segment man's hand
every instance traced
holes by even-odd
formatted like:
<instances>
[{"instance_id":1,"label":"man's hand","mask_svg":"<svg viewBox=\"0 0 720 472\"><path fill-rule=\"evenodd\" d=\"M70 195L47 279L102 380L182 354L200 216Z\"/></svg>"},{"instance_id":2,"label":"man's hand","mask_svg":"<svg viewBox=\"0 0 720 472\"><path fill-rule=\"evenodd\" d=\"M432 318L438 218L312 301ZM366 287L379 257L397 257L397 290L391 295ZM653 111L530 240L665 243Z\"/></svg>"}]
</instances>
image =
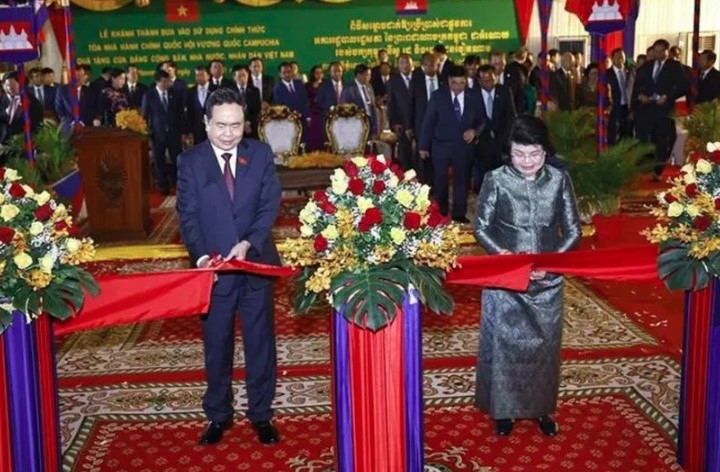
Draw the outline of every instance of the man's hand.
<instances>
[{"instance_id":1,"label":"man's hand","mask_svg":"<svg viewBox=\"0 0 720 472\"><path fill-rule=\"evenodd\" d=\"M420 150L419 153L420 158L424 160L429 158L429 151L426 151Z\"/></svg>"},{"instance_id":2,"label":"man's hand","mask_svg":"<svg viewBox=\"0 0 720 472\"><path fill-rule=\"evenodd\" d=\"M246 259L247 253L251 246L251 244L247 241L241 241L234 246L230 251L228 255L224 259L225 261L234 260L232 259L241 261Z\"/></svg>"},{"instance_id":3,"label":"man's hand","mask_svg":"<svg viewBox=\"0 0 720 472\"><path fill-rule=\"evenodd\" d=\"M398 134L402 133L403 129L402 125L400 124L396 124L392 126L394 127L393 128L394 132Z\"/></svg>"},{"instance_id":4,"label":"man's hand","mask_svg":"<svg viewBox=\"0 0 720 472\"><path fill-rule=\"evenodd\" d=\"M647 95L642 93L638 95L638 99L641 103L646 104L650 101L650 97Z\"/></svg>"},{"instance_id":5,"label":"man's hand","mask_svg":"<svg viewBox=\"0 0 720 472\"><path fill-rule=\"evenodd\" d=\"M534 281L538 281L544 279L547 275L546 271L532 270L531 269L530 276L530 280Z\"/></svg>"},{"instance_id":6,"label":"man's hand","mask_svg":"<svg viewBox=\"0 0 720 472\"><path fill-rule=\"evenodd\" d=\"M471 143L475 140L476 136L476 131L473 129L468 129L470 130L466 130L463 134L463 139L464 139L466 143L470 144Z\"/></svg>"},{"instance_id":7,"label":"man's hand","mask_svg":"<svg viewBox=\"0 0 720 472\"><path fill-rule=\"evenodd\" d=\"M659 105L664 105L667 100L667 96L665 95L661 95L657 100L656 104L657 103Z\"/></svg>"},{"instance_id":8,"label":"man's hand","mask_svg":"<svg viewBox=\"0 0 720 472\"><path fill-rule=\"evenodd\" d=\"M404 131L409 141L414 139L414 134L413 130L409 129L408 129Z\"/></svg>"},{"instance_id":9,"label":"man's hand","mask_svg":"<svg viewBox=\"0 0 720 472\"><path fill-rule=\"evenodd\" d=\"M498 254L501 255L510 255L513 253L505 249L501 249Z\"/></svg>"}]
</instances>

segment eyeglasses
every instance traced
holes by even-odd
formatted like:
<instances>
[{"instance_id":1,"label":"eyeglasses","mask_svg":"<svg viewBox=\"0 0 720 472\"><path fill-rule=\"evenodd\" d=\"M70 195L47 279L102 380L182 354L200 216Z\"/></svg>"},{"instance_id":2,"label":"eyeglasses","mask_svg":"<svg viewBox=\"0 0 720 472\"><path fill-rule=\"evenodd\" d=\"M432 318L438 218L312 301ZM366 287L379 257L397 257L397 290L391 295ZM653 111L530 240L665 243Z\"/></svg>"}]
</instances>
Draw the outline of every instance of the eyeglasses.
<instances>
[{"instance_id":1,"label":"eyeglasses","mask_svg":"<svg viewBox=\"0 0 720 472\"><path fill-rule=\"evenodd\" d=\"M545 156L545 150L535 150L537 151L532 151L528 153L524 153L519 151L515 151L511 152L511 156L513 160L520 161L528 161L536 162L542 160Z\"/></svg>"}]
</instances>

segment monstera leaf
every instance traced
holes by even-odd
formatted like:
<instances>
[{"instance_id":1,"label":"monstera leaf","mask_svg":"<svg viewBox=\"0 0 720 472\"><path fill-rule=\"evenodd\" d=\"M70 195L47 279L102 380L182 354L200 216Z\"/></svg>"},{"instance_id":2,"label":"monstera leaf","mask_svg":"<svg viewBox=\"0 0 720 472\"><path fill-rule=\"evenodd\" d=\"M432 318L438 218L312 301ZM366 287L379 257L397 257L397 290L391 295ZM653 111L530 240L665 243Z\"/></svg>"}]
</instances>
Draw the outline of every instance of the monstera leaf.
<instances>
[{"instance_id":1,"label":"monstera leaf","mask_svg":"<svg viewBox=\"0 0 720 472\"><path fill-rule=\"evenodd\" d=\"M689 256L689 249L686 245L679 241L672 240L661 244L658 260L659 275L669 289L692 290L701 290L707 286L711 276L717 275L720 268L720 253L716 252L705 260L699 260Z\"/></svg>"},{"instance_id":2,"label":"monstera leaf","mask_svg":"<svg viewBox=\"0 0 720 472\"><path fill-rule=\"evenodd\" d=\"M443 288L443 282L445 273L442 269L425 267L421 268L407 260L400 262L409 276L412 284L417 291L421 302L431 311L438 314L451 315L454 308L454 303L452 299Z\"/></svg>"},{"instance_id":3,"label":"monstera leaf","mask_svg":"<svg viewBox=\"0 0 720 472\"><path fill-rule=\"evenodd\" d=\"M8 329L11 324L12 320L12 313L4 309L0 308L0 336L7 329Z\"/></svg>"},{"instance_id":4,"label":"monstera leaf","mask_svg":"<svg viewBox=\"0 0 720 472\"><path fill-rule=\"evenodd\" d=\"M380 329L392 322L403 302L410 284L411 280L407 273L397 262L373 267L360 273L345 273L337 276L333 281L331 289L333 296L333 305L336 311L340 312L349 321L359 326L375 331Z\"/></svg>"}]
</instances>

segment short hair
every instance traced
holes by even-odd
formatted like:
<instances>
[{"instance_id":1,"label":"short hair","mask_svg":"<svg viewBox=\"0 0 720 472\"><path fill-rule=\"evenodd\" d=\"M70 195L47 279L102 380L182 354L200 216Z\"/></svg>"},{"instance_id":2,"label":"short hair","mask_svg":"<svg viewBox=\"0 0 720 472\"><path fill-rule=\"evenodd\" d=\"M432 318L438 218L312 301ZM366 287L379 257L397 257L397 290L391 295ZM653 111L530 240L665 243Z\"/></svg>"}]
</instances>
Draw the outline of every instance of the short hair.
<instances>
[{"instance_id":1,"label":"short hair","mask_svg":"<svg viewBox=\"0 0 720 472\"><path fill-rule=\"evenodd\" d=\"M168 72L161 69L155 71L154 76L154 82L158 82L163 79L170 79Z\"/></svg>"},{"instance_id":2,"label":"short hair","mask_svg":"<svg viewBox=\"0 0 720 472\"><path fill-rule=\"evenodd\" d=\"M548 52L548 56L552 56L557 55L561 52L557 49L550 49Z\"/></svg>"},{"instance_id":3,"label":"short hair","mask_svg":"<svg viewBox=\"0 0 720 472\"><path fill-rule=\"evenodd\" d=\"M447 54L447 50L445 46L442 44L436 44L433 48L434 53Z\"/></svg>"},{"instance_id":4,"label":"short hair","mask_svg":"<svg viewBox=\"0 0 720 472\"><path fill-rule=\"evenodd\" d=\"M9 80L12 80L19 81L19 73L16 71L10 71L5 73L2 77L2 81L0 82L4 83Z\"/></svg>"},{"instance_id":5,"label":"short hair","mask_svg":"<svg viewBox=\"0 0 720 472\"><path fill-rule=\"evenodd\" d=\"M317 65L313 65L310 69L310 76L312 77L317 69L319 69L322 71L324 76L324 70L322 66L323 65L315 64Z\"/></svg>"},{"instance_id":6,"label":"short hair","mask_svg":"<svg viewBox=\"0 0 720 472\"><path fill-rule=\"evenodd\" d=\"M669 51L673 53L677 53L678 55L682 53L682 49L678 46L676 45L669 48Z\"/></svg>"},{"instance_id":7,"label":"short hair","mask_svg":"<svg viewBox=\"0 0 720 472\"><path fill-rule=\"evenodd\" d=\"M714 64L717 58L717 57L716 53L711 50L707 49L701 52L700 55L702 55L706 57L708 61L712 64Z\"/></svg>"},{"instance_id":8,"label":"short hair","mask_svg":"<svg viewBox=\"0 0 720 472\"><path fill-rule=\"evenodd\" d=\"M279 73L280 72L281 72L283 67L292 67L289 61L284 61L279 64L277 69Z\"/></svg>"},{"instance_id":9,"label":"short hair","mask_svg":"<svg viewBox=\"0 0 720 472\"><path fill-rule=\"evenodd\" d=\"M213 58L208 64L208 67L212 66L213 63L219 63L220 65L224 65L224 63L221 59L217 58Z\"/></svg>"},{"instance_id":10,"label":"short hair","mask_svg":"<svg viewBox=\"0 0 720 472\"><path fill-rule=\"evenodd\" d=\"M466 74L465 71L464 67L459 65L454 65L450 68L449 73L449 77L452 78L457 78L462 77L464 78Z\"/></svg>"},{"instance_id":11,"label":"short hair","mask_svg":"<svg viewBox=\"0 0 720 472\"><path fill-rule=\"evenodd\" d=\"M54 69L53 69L49 67L45 67L43 69L42 67L41 73L44 75L53 73L52 74L56 73L55 72Z\"/></svg>"},{"instance_id":12,"label":"short hair","mask_svg":"<svg viewBox=\"0 0 720 472\"><path fill-rule=\"evenodd\" d=\"M623 53L624 55L624 49L622 48L614 48L611 53L611 57L619 53Z\"/></svg>"},{"instance_id":13,"label":"short hair","mask_svg":"<svg viewBox=\"0 0 720 472\"><path fill-rule=\"evenodd\" d=\"M377 54L384 53L388 53L387 49L383 48L379 48L381 49L378 49Z\"/></svg>"},{"instance_id":14,"label":"short hair","mask_svg":"<svg viewBox=\"0 0 720 472\"><path fill-rule=\"evenodd\" d=\"M411 54L403 52L404 53L400 53L397 57L398 60L402 58L405 58L409 60L410 61L414 60L413 59L411 55Z\"/></svg>"},{"instance_id":15,"label":"short hair","mask_svg":"<svg viewBox=\"0 0 720 472\"><path fill-rule=\"evenodd\" d=\"M242 97L235 89L229 88L218 88L209 95L205 107L206 116L208 120L211 119L213 108L216 106L228 104L237 104L242 108L245 104Z\"/></svg>"},{"instance_id":16,"label":"short hair","mask_svg":"<svg viewBox=\"0 0 720 472\"><path fill-rule=\"evenodd\" d=\"M426 52L422 55L421 60L421 62L424 64L428 63L431 61L437 60L436 59L436 57L430 52Z\"/></svg>"},{"instance_id":17,"label":"short hair","mask_svg":"<svg viewBox=\"0 0 720 472\"><path fill-rule=\"evenodd\" d=\"M492 50L489 55L490 58L495 57L501 57L505 58L506 56L505 52L501 50Z\"/></svg>"},{"instance_id":18,"label":"short hair","mask_svg":"<svg viewBox=\"0 0 720 472\"><path fill-rule=\"evenodd\" d=\"M194 71L197 72L204 71L209 74L210 74L210 71L208 66L203 64L199 64L195 66Z\"/></svg>"},{"instance_id":19,"label":"short hair","mask_svg":"<svg viewBox=\"0 0 720 472\"><path fill-rule=\"evenodd\" d=\"M650 46L646 49L646 53L650 53L654 50L654 46Z\"/></svg>"},{"instance_id":20,"label":"short hair","mask_svg":"<svg viewBox=\"0 0 720 472\"><path fill-rule=\"evenodd\" d=\"M78 63L75 67L75 70L78 71L82 70L89 74L90 74L92 70L90 65L86 64L82 64Z\"/></svg>"},{"instance_id":21,"label":"short hair","mask_svg":"<svg viewBox=\"0 0 720 472\"><path fill-rule=\"evenodd\" d=\"M172 61L165 61L164 60L163 65L166 65L175 69L177 69L177 65L176 62Z\"/></svg>"},{"instance_id":22,"label":"short hair","mask_svg":"<svg viewBox=\"0 0 720 472\"><path fill-rule=\"evenodd\" d=\"M28 72L28 76L31 77L35 74L39 74L42 72L41 68L37 67L32 67Z\"/></svg>"},{"instance_id":23,"label":"short hair","mask_svg":"<svg viewBox=\"0 0 720 472\"><path fill-rule=\"evenodd\" d=\"M334 61L329 64L328 68L331 68L335 66L339 67L344 68L341 62L337 61Z\"/></svg>"},{"instance_id":24,"label":"short hair","mask_svg":"<svg viewBox=\"0 0 720 472\"><path fill-rule=\"evenodd\" d=\"M112 67L103 67L101 71L101 74L108 74L112 73L112 71L116 68Z\"/></svg>"},{"instance_id":25,"label":"short hair","mask_svg":"<svg viewBox=\"0 0 720 472\"><path fill-rule=\"evenodd\" d=\"M249 62L252 63L258 61L262 64L263 62L262 58L257 56L253 57L252 57Z\"/></svg>"},{"instance_id":26,"label":"short hair","mask_svg":"<svg viewBox=\"0 0 720 472\"><path fill-rule=\"evenodd\" d=\"M355 76L366 73L369 69L369 67L365 64L357 64L354 69L354 74Z\"/></svg>"},{"instance_id":27,"label":"short hair","mask_svg":"<svg viewBox=\"0 0 720 472\"><path fill-rule=\"evenodd\" d=\"M492 65L488 64L482 64L478 69L478 74L488 73L494 75L496 75L496 71L494 67Z\"/></svg>"},{"instance_id":28,"label":"short hair","mask_svg":"<svg viewBox=\"0 0 720 472\"><path fill-rule=\"evenodd\" d=\"M243 70L250 74L250 70L248 65L242 64L238 64L232 67L232 72L233 76L236 72Z\"/></svg>"},{"instance_id":29,"label":"short hair","mask_svg":"<svg viewBox=\"0 0 720 472\"><path fill-rule=\"evenodd\" d=\"M116 68L111 70L110 75L111 78L117 78L125 73L125 70L118 68Z\"/></svg>"},{"instance_id":30,"label":"short hair","mask_svg":"<svg viewBox=\"0 0 720 472\"><path fill-rule=\"evenodd\" d=\"M138 68L137 64L131 63L133 64L128 64L125 69L126 72L129 72L131 68L133 68L138 69Z\"/></svg>"},{"instance_id":31,"label":"short hair","mask_svg":"<svg viewBox=\"0 0 720 472\"><path fill-rule=\"evenodd\" d=\"M643 60L643 61L647 59L647 55L645 54L641 54L637 56L636 61L637 62Z\"/></svg>"},{"instance_id":32,"label":"short hair","mask_svg":"<svg viewBox=\"0 0 720 472\"><path fill-rule=\"evenodd\" d=\"M657 39L653 44L653 48L657 46L660 46L664 48L665 49L669 49L670 45L668 41L664 39Z\"/></svg>"},{"instance_id":33,"label":"short hair","mask_svg":"<svg viewBox=\"0 0 720 472\"><path fill-rule=\"evenodd\" d=\"M595 69L599 71L599 64L596 62L591 62L591 63L587 65L583 72L584 77L588 77L590 73L593 69Z\"/></svg>"},{"instance_id":34,"label":"short hair","mask_svg":"<svg viewBox=\"0 0 720 472\"><path fill-rule=\"evenodd\" d=\"M548 127L542 119L528 115L523 115L515 118L511 125L507 140L505 144L505 152L509 159L512 143L526 145L538 145L542 146L548 156L554 155L554 150L550 142Z\"/></svg>"},{"instance_id":35,"label":"short hair","mask_svg":"<svg viewBox=\"0 0 720 472\"><path fill-rule=\"evenodd\" d=\"M471 54L466 56L463 63L464 65L479 64L480 62L480 57L477 55Z\"/></svg>"}]
</instances>

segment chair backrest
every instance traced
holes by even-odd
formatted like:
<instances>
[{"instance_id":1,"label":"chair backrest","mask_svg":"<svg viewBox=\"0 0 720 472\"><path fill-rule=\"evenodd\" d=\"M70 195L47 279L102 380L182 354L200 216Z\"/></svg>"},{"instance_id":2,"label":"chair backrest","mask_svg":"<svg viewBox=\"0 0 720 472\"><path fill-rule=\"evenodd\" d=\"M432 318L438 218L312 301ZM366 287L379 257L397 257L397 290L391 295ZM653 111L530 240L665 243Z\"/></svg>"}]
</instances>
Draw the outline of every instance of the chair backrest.
<instances>
[{"instance_id":1,"label":"chair backrest","mask_svg":"<svg viewBox=\"0 0 720 472\"><path fill-rule=\"evenodd\" d=\"M364 154L370 130L370 124L369 119L365 111L354 104L347 103L339 105L330 109L326 122L326 131L330 147L332 152L338 155L353 155Z\"/></svg>"},{"instance_id":2,"label":"chair backrest","mask_svg":"<svg viewBox=\"0 0 720 472\"><path fill-rule=\"evenodd\" d=\"M286 165L289 158L298 154L299 149L302 137L302 121L300 115L296 112L283 105L275 105L263 110L260 116L258 130L259 136L261 140L270 146L275 157L275 163L281 165Z\"/></svg>"}]
</instances>

